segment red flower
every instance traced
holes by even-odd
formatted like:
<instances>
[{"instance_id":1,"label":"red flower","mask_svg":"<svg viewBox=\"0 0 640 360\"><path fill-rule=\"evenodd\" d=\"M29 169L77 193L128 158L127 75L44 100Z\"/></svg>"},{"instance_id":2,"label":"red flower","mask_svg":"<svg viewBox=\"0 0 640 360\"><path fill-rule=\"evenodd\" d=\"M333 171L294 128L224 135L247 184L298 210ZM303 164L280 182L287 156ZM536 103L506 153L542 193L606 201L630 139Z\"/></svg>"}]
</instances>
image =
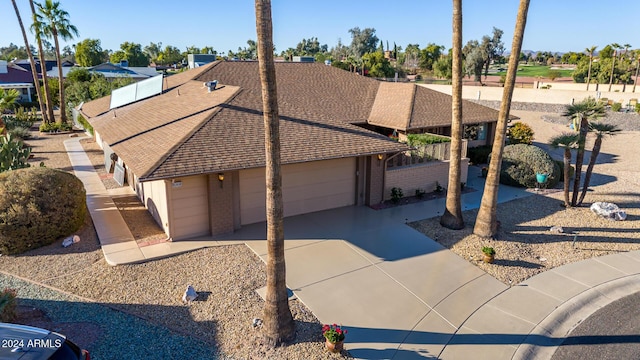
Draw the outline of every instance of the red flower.
<instances>
[{"instance_id":1,"label":"red flower","mask_svg":"<svg viewBox=\"0 0 640 360\"><path fill-rule=\"evenodd\" d=\"M330 329L330 326L328 325L323 325L322 330L324 332Z\"/></svg>"}]
</instances>

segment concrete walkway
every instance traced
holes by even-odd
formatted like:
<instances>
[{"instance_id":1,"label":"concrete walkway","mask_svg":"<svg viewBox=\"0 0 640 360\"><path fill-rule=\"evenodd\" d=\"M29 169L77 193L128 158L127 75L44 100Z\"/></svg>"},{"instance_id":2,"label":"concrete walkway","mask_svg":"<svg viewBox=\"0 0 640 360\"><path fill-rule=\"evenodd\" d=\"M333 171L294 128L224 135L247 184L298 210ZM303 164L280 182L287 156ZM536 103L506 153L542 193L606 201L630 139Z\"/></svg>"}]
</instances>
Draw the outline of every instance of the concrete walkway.
<instances>
[{"instance_id":1,"label":"concrete walkway","mask_svg":"<svg viewBox=\"0 0 640 360\"><path fill-rule=\"evenodd\" d=\"M406 222L437 216L444 208L444 198L377 211L364 207L349 207L285 218L287 284L322 323L340 323L349 330L346 347L354 357L365 359L415 359L419 358L476 359L549 358L570 329L599 308L617 299L640 290L640 252L623 253L582 261L547 271L513 287L507 286L429 238L406 225ZM65 142L74 168L87 189L87 202L108 263L112 265L141 262L203 247L234 243L245 243L262 258L266 259L265 224L260 223L244 227L232 235L216 241L184 241L138 247L76 138ZM463 195L463 210L479 207L484 181L478 176L478 168L470 168L467 186L479 190ZM499 202L533 195L525 190L502 186L500 190Z\"/></svg>"}]
</instances>

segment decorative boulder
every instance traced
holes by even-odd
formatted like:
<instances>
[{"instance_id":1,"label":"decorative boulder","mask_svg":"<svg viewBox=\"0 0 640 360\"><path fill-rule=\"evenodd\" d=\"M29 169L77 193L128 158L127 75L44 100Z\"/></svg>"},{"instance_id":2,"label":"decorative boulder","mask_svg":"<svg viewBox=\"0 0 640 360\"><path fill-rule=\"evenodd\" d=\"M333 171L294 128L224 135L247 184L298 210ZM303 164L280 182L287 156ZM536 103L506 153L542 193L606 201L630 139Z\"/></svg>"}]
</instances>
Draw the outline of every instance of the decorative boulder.
<instances>
[{"instance_id":1,"label":"decorative boulder","mask_svg":"<svg viewBox=\"0 0 640 360\"><path fill-rule=\"evenodd\" d=\"M590 210L596 214L605 218L613 220L622 221L626 219L627 215L625 211L620 209L616 204L604 202L596 202L591 205Z\"/></svg>"}]
</instances>

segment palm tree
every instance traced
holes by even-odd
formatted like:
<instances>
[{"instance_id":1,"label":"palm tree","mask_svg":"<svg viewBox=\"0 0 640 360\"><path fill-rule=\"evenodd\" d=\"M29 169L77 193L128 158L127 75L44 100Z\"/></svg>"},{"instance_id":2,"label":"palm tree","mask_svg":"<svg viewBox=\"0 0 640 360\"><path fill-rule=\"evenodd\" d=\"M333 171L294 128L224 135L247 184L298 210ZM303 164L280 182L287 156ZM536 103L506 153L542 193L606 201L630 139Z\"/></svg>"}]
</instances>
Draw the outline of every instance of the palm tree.
<instances>
[{"instance_id":1,"label":"palm tree","mask_svg":"<svg viewBox=\"0 0 640 360\"><path fill-rule=\"evenodd\" d=\"M474 227L474 234L483 237L493 237L497 232L497 202L499 182L499 177L505 141L508 120L512 96L515 85L516 74L521 51L524 32L526 24L529 0L520 0L512 44L512 48L507 71L503 93L492 149L492 157L489 168L481 203Z\"/></svg>"},{"instance_id":2,"label":"palm tree","mask_svg":"<svg viewBox=\"0 0 640 360\"><path fill-rule=\"evenodd\" d=\"M627 43L621 46L624 47L625 51L624 53L625 57L628 55L628 49L633 45L631 45Z\"/></svg>"},{"instance_id":3,"label":"palm tree","mask_svg":"<svg viewBox=\"0 0 640 360\"><path fill-rule=\"evenodd\" d=\"M635 79L633 88L632 92L634 92L635 94L636 86L636 85L638 81L638 71L640 67L640 50L635 50L634 52L636 60L636 64Z\"/></svg>"},{"instance_id":4,"label":"palm tree","mask_svg":"<svg viewBox=\"0 0 640 360\"><path fill-rule=\"evenodd\" d=\"M48 122L46 115L41 89L39 85L38 75L36 66L34 58L32 53L30 47L24 26L15 0L12 0L12 2L21 30L25 44L25 46L30 62L31 70L38 99L39 104L43 118L43 122L46 123Z\"/></svg>"},{"instance_id":5,"label":"palm tree","mask_svg":"<svg viewBox=\"0 0 640 360\"><path fill-rule=\"evenodd\" d=\"M612 136L621 131L621 129L612 124L594 122L589 124L589 128L596 136L592 150L589 163L586 172L582 191L577 205L582 204L588 188L594 166L601 149L603 138L607 136Z\"/></svg>"},{"instance_id":6,"label":"palm tree","mask_svg":"<svg viewBox=\"0 0 640 360\"><path fill-rule=\"evenodd\" d=\"M564 155L563 159L564 167L564 182L563 180L564 190L565 206L570 207L571 205L569 196L570 170L571 153L571 149L574 148L578 140L578 133L564 133L554 137L550 139L549 144L552 148L564 148Z\"/></svg>"},{"instance_id":7,"label":"palm tree","mask_svg":"<svg viewBox=\"0 0 640 360\"><path fill-rule=\"evenodd\" d=\"M446 228L458 230L464 228L464 221L462 216L461 203L461 169L460 165L461 161L462 135L462 59L461 55L462 41L462 7L461 0L453 0L453 21L452 62L452 108L451 151L448 183L448 187L445 210L440 220L440 224Z\"/></svg>"},{"instance_id":8,"label":"palm tree","mask_svg":"<svg viewBox=\"0 0 640 360\"><path fill-rule=\"evenodd\" d=\"M593 56L594 53L597 48L597 46L593 46L589 48L586 48L585 50L589 55L589 62L588 73L587 86L586 90L588 91L591 77L591 70L592 66Z\"/></svg>"},{"instance_id":9,"label":"palm tree","mask_svg":"<svg viewBox=\"0 0 640 360\"><path fill-rule=\"evenodd\" d=\"M258 44L257 49L262 92L265 133L266 191L267 243L267 261L266 265L267 283L264 312L264 332L267 343L273 346L292 340L295 334L295 324L288 303L288 297L286 285L286 273L284 247L283 208L280 151L279 120L275 65L273 59L272 21L270 0L255 0L257 40Z\"/></svg>"},{"instance_id":10,"label":"palm tree","mask_svg":"<svg viewBox=\"0 0 640 360\"><path fill-rule=\"evenodd\" d=\"M613 78L615 70L615 64L617 56L618 50L622 48L619 44L615 43L611 44L611 46L616 50L614 50L612 66L608 91L611 92L612 85L613 81Z\"/></svg>"},{"instance_id":11,"label":"palm tree","mask_svg":"<svg viewBox=\"0 0 640 360\"><path fill-rule=\"evenodd\" d=\"M581 177L581 173L584 157L586 139L589 129L589 122L605 116L605 112L604 105L598 102L593 97L589 97L586 99L572 105L568 105L563 115L569 117L574 120L574 123L579 123L579 136L577 144L578 145L578 149L576 157L576 165L571 206L577 206L578 202L578 194Z\"/></svg>"},{"instance_id":12,"label":"palm tree","mask_svg":"<svg viewBox=\"0 0 640 360\"><path fill-rule=\"evenodd\" d=\"M46 116L43 116L43 121L54 122L55 120L52 101L49 92L48 80L46 68L46 62L42 44L42 30L43 24L38 19L33 0L29 1L32 14L33 24L32 22L31 30L34 34L38 45L38 52L42 76L44 100L46 106ZM45 109L42 109L43 114Z\"/></svg>"},{"instance_id":13,"label":"palm tree","mask_svg":"<svg viewBox=\"0 0 640 360\"><path fill-rule=\"evenodd\" d=\"M77 28L69 22L69 14L60 7L60 2L49 0L45 0L45 3L36 3L38 10L38 20L48 22L42 29L45 36L54 40L56 52L56 58L58 66L59 84L60 110L60 123L67 123L66 110L66 105L64 99L64 81L62 69L61 53L60 48L59 39L68 40L79 34Z\"/></svg>"}]
</instances>

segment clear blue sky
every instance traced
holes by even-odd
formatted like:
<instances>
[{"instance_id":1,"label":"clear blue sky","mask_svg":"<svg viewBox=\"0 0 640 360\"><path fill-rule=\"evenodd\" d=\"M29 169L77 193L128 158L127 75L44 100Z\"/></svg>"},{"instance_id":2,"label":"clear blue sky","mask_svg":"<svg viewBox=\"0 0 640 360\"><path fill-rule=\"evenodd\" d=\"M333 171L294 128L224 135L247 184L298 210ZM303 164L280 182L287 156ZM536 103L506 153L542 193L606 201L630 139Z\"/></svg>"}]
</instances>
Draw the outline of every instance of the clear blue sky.
<instances>
[{"instance_id":1,"label":"clear blue sky","mask_svg":"<svg viewBox=\"0 0 640 360\"><path fill-rule=\"evenodd\" d=\"M187 46L194 45L198 47L211 46L219 52L235 51L240 47L245 47L247 39L256 39L254 2L249 0L223 1L157 1L116 0L104 1L60 0L63 9L69 12L71 21L79 30L80 36L66 44L73 44L87 38L100 39L103 49L117 50L124 41L139 43L144 47L152 42L175 46L184 51ZM405 47L408 43L419 44L421 48L431 42L451 48L451 1L435 0L407 0L398 2L374 0L365 1L331 0L316 1L298 0L273 0L274 40L277 52L293 47L303 38L317 37L321 44L328 44L329 49L341 39L347 46L351 41L348 29L374 27L379 39ZM640 4L637 0L618 0L612 3L592 0L531 0L523 50L550 51L554 52L583 51L587 47L597 45L600 49L610 43L631 44L633 48L640 48L640 29L633 15ZM503 40L509 52L518 6L518 0L463 0L463 43L490 34L494 26L504 31ZM0 47L23 43L17 20L10 1L0 1ZM27 0L17 0L23 21L30 24L30 10Z\"/></svg>"}]
</instances>

